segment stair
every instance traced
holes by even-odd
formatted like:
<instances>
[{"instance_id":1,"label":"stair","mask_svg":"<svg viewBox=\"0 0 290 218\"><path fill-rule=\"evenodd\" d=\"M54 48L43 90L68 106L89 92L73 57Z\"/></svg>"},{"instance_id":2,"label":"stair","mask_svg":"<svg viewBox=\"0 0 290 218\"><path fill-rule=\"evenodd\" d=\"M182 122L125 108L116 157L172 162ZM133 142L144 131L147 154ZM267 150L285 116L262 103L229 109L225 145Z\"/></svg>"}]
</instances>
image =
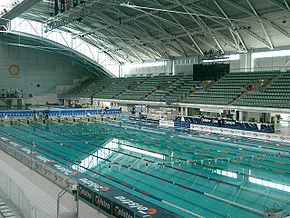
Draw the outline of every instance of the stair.
<instances>
[{"instance_id":1,"label":"stair","mask_svg":"<svg viewBox=\"0 0 290 218\"><path fill-rule=\"evenodd\" d=\"M270 85L272 84L278 80L279 80L281 76L283 76L285 72L281 72L279 73L271 80L267 83L263 85L263 87L261 89L262 92L265 92L268 88L268 87L272 86Z\"/></svg>"},{"instance_id":2,"label":"stair","mask_svg":"<svg viewBox=\"0 0 290 218\"><path fill-rule=\"evenodd\" d=\"M4 98L0 98L1 103L2 101L7 107L8 103L8 100Z\"/></svg>"},{"instance_id":3,"label":"stair","mask_svg":"<svg viewBox=\"0 0 290 218\"><path fill-rule=\"evenodd\" d=\"M240 99L246 95L248 91L246 90L243 91L235 98L231 101L230 100L229 105L232 105L239 101Z\"/></svg>"},{"instance_id":4,"label":"stair","mask_svg":"<svg viewBox=\"0 0 290 218\"><path fill-rule=\"evenodd\" d=\"M9 218L16 218L16 215L14 211L0 198L0 217Z\"/></svg>"}]
</instances>

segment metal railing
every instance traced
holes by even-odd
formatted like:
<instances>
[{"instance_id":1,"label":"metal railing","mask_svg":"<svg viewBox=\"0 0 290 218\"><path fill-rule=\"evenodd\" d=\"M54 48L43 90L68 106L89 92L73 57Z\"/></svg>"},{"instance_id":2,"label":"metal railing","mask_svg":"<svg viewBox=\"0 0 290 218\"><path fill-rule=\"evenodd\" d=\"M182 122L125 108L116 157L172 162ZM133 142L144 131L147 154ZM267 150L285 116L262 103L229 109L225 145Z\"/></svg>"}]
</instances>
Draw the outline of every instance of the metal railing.
<instances>
[{"instance_id":1,"label":"metal railing","mask_svg":"<svg viewBox=\"0 0 290 218\"><path fill-rule=\"evenodd\" d=\"M24 218L42 218L53 217L49 215L48 215L43 211L32 204L31 200L28 198L20 186L7 175L2 171L0 169L0 189L7 199L11 201L19 212L21 213Z\"/></svg>"}]
</instances>

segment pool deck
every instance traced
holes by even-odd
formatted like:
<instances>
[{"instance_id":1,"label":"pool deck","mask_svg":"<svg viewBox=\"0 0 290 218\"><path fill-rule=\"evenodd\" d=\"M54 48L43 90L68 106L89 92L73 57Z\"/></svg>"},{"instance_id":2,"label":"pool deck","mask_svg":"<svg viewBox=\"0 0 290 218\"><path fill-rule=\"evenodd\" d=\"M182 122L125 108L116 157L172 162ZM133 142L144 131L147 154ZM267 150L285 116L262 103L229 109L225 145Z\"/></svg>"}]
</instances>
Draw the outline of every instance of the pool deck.
<instances>
[{"instance_id":1,"label":"pool deck","mask_svg":"<svg viewBox=\"0 0 290 218\"><path fill-rule=\"evenodd\" d=\"M289 136L290 134L290 122L281 122L277 124L277 129L280 131L276 134L279 134Z\"/></svg>"},{"instance_id":2,"label":"pool deck","mask_svg":"<svg viewBox=\"0 0 290 218\"><path fill-rule=\"evenodd\" d=\"M58 193L62 190L58 186L48 180L21 163L0 150L0 169L7 175L16 183L21 187L25 194L38 209L39 210L43 210L38 214L42 214L41 218L55 218L57 209L57 199ZM95 209L80 201L80 212L79 217L84 218L90 218L94 217L99 218L103 218L108 217L100 213ZM73 196L70 194L65 194L61 200L60 213L64 213L66 214L73 211ZM68 216L62 215L63 218Z\"/></svg>"}]
</instances>

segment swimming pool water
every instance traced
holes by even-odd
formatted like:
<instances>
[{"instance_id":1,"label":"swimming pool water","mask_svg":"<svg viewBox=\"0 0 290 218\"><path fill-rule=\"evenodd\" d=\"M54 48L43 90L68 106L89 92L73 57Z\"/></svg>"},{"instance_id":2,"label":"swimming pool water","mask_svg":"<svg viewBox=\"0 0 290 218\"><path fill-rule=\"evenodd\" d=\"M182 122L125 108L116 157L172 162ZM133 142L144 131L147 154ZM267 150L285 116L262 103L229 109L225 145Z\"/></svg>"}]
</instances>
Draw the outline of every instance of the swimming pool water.
<instances>
[{"instance_id":1,"label":"swimming pool water","mask_svg":"<svg viewBox=\"0 0 290 218\"><path fill-rule=\"evenodd\" d=\"M261 217L273 208L284 210L283 216L290 213L290 157L289 152L290 144L240 137L198 132L194 131L187 132L130 125L122 122L114 123L94 122L96 123L50 124L0 126L0 135L8 135L13 140L31 147L31 144L36 144L35 150L55 160L68 167L76 168L75 163L80 157L81 161L82 171L97 179L110 184L146 200L186 217L194 217L194 213L203 217ZM121 185L115 181L123 183L162 199L171 204L166 204ZM91 169L114 179L112 181L85 169Z\"/></svg>"}]
</instances>

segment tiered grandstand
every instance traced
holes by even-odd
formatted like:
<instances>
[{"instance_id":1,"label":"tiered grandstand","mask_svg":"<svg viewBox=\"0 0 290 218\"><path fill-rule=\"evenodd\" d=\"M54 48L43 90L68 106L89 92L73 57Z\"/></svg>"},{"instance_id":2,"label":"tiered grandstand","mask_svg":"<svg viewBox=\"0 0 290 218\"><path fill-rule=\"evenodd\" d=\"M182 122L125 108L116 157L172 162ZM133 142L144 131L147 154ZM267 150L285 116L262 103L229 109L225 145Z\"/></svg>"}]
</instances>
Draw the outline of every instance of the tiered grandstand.
<instances>
[{"instance_id":1,"label":"tiered grandstand","mask_svg":"<svg viewBox=\"0 0 290 218\"><path fill-rule=\"evenodd\" d=\"M277 74L278 77L272 81L271 82L271 78L274 76L272 75L268 75L272 77L269 77L270 81L268 86L263 90L256 90L252 92L248 92L243 95L241 99L235 103L236 105L251 106L270 107L274 107L289 108L290 106L290 72L287 72L283 73ZM252 77L250 78L256 78L254 77L250 76Z\"/></svg>"},{"instance_id":2,"label":"tiered grandstand","mask_svg":"<svg viewBox=\"0 0 290 218\"><path fill-rule=\"evenodd\" d=\"M134 77L122 78L101 78L90 79L78 86L62 95L61 98L74 98L75 96L88 97L94 97L100 99L108 99L131 100L162 102L166 101L187 103L192 104L232 105L271 107L288 107L289 103L290 85L289 87L290 76L289 72L271 71L257 71L255 72L231 72L220 79L216 81L194 81L191 74L179 74L171 76Z\"/></svg>"},{"instance_id":3,"label":"tiered grandstand","mask_svg":"<svg viewBox=\"0 0 290 218\"><path fill-rule=\"evenodd\" d=\"M228 74L219 80L210 87L208 91L195 92L182 101L188 103L211 104L218 104L227 105L234 101L238 97L245 91L247 91L249 86L253 83L258 80L270 80L274 78L277 72L268 71L270 72L253 72L249 73L241 72L236 73L236 72Z\"/></svg>"}]
</instances>

